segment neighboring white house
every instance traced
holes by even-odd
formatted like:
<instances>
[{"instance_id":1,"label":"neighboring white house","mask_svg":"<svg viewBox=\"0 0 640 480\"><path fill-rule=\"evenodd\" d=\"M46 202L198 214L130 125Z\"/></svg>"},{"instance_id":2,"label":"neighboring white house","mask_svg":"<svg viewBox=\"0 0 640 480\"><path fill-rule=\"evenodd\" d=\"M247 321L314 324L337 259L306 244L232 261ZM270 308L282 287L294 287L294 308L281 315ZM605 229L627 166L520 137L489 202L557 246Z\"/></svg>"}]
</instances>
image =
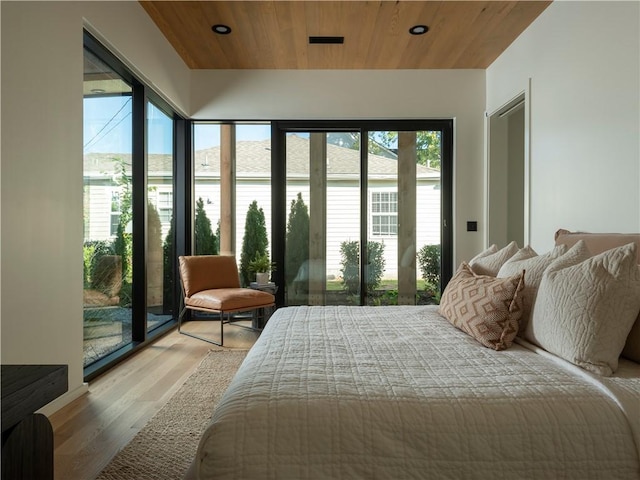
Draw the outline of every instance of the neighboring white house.
<instances>
[{"instance_id":1,"label":"neighboring white house","mask_svg":"<svg viewBox=\"0 0 640 480\"><path fill-rule=\"evenodd\" d=\"M340 275L340 243L360 239L360 151L327 144L327 227L326 244L328 277ZM131 166L131 155L103 154L90 153L84 156L85 212L85 240L113 240L118 223L122 196L121 165ZM398 261L397 246L397 213L398 209L397 160L379 155L368 155L368 236L370 240L384 243L386 264L384 278L396 278ZM236 145L236 253L241 251L246 215L249 205L255 200L264 211L268 237L271 238L271 156L270 139L258 141L239 141ZM440 244L440 171L417 164L417 191L416 250L427 244ZM214 230L220 217L220 147L213 147L195 152L194 165L195 187L195 199L202 198L205 210ZM163 241L169 229L172 212L172 159L170 155L148 155L148 174L149 200L156 208L161 219ZM287 139L287 218L291 202L300 192L306 205L311 208L309 197L309 138L291 134Z\"/></svg>"}]
</instances>

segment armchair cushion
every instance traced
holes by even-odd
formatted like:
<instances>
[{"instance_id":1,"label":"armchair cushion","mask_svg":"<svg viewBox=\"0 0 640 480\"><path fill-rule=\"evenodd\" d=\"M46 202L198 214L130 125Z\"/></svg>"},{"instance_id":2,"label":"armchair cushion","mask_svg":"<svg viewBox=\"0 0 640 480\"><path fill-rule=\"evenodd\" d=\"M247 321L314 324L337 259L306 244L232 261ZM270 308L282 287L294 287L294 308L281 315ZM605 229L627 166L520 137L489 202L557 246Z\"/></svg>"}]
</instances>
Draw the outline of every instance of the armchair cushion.
<instances>
[{"instance_id":1,"label":"armchair cushion","mask_svg":"<svg viewBox=\"0 0 640 480\"><path fill-rule=\"evenodd\" d=\"M275 299L272 294L262 291L245 288L220 288L200 291L194 294L190 297L185 297L185 304L191 307L203 308L228 312L248 310L269 306L274 304Z\"/></svg>"},{"instance_id":2,"label":"armchair cushion","mask_svg":"<svg viewBox=\"0 0 640 480\"><path fill-rule=\"evenodd\" d=\"M224 288L240 288L240 283L236 261L234 256L214 255L204 255L200 256L179 256L179 262L180 274L183 282L184 292L186 297L191 297L195 294L204 290Z\"/></svg>"}]
</instances>

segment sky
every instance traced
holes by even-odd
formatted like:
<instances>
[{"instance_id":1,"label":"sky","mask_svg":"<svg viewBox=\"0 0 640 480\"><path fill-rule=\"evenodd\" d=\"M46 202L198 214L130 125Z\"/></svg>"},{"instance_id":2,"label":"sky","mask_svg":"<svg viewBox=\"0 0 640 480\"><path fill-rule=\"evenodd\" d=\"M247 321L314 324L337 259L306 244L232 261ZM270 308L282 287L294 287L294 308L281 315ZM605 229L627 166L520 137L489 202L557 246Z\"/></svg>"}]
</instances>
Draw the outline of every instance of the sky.
<instances>
[{"instance_id":1,"label":"sky","mask_svg":"<svg viewBox=\"0 0 640 480\"><path fill-rule=\"evenodd\" d=\"M131 96L110 96L86 98L84 102L84 153L131 153L132 138ZM150 102L148 110L148 152L154 154L172 154L173 146L172 120ZM197 124L194 129L194 145L195 151L220 145L219 124ZM261 140L270 138L271 133L269 124L249 124L236 126L236 140Z\"/></svg>"},{"instance_id":2,"label":"sky","mask_svg":"<svg viewBox=\"0 0 640 480\"><path fill-rule=\"evenodd\" d=\"M132 138L132 121L131 96L105 96L85 98L84 103L84 153L98 153L125 154L131 152ZM149 102L148 113L148 151L152 154L171 154L173 150L173 142L172 119ZM200 123L195 125L193 138L195 151L220 145L220 125L213 123ZM269 123L254 124L236 124L236 137L237 141L250 140L260 140L269 139L271 135L271 128ZM301 131L296 135L305 135Z\"/></svg>"}]
</instances>

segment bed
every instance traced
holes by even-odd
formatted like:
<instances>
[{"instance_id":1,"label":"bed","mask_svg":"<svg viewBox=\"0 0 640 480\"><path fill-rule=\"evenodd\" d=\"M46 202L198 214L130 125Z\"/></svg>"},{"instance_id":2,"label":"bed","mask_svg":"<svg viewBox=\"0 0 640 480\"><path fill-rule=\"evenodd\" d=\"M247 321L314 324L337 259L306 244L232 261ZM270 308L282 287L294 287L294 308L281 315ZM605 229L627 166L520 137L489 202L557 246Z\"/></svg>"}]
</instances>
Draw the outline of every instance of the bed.
<instances>
[{"instance_id":1,"label":"bed","mask_svg":"<svg viewBox=\"0 0 640 480\"><path fill-rule=\"evenodd\" d=\"M282 308L273 315L216 408L211 421L201 439L189 476L198 479L257 478L317 479L336 478L431 478L444 479L489 478L640 479L640 364L624 357L616 358L615 371L605 375L594 373L529 341L522 330L504 350L490 349L446 317L439 306L391 306L385 307L303 306ZM529 322L535 325L535 309Z\"/></svg>"}]
</instances>

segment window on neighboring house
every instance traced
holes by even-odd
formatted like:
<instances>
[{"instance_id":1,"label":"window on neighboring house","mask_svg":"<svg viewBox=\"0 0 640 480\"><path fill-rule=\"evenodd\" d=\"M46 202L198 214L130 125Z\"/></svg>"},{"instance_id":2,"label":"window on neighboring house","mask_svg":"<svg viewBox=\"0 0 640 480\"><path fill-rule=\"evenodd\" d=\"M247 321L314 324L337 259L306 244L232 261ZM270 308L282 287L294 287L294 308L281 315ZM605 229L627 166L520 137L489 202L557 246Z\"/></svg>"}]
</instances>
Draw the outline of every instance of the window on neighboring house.
<instances>
[{"instance_id":1,"label":"window on neighboring house","mask_svg":"<svg viewBox=\"0 0 640 480\"><path fill-rule=\"evenodd\" d=\"M372 236L396 236L398 231L397 226L398 198L397 192L372 192L371 217Z\"/></svg>"},{"instance_id":2,"label":"window on neighboring house","mask_svg":"<svg viewBox=\"0 0 640 480\"><path fill-rule=\"evenodd\" d=\"M161 223L165 224L169 224L171 220L173 209L173 192L169 191L170 192L158 192L158 203L157 205Z\"/></svg>"}]
</instances>

